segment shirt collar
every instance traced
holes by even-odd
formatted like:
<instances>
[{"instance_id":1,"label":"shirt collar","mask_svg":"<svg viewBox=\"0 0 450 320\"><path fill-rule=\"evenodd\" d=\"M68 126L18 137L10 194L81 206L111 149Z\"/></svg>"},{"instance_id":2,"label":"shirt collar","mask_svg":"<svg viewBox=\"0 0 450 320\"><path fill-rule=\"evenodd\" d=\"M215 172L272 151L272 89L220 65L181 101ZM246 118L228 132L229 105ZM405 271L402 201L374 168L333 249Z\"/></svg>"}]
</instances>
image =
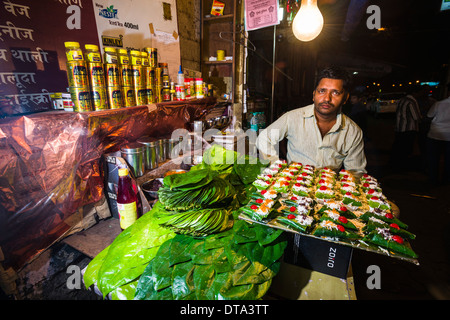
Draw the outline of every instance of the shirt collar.
<instances>
[{"instance_id":1,"label":"shirt collar","mask_svg":"<svg viewBox=\"0 0 450 320\"><path fill-rule=\"evenodd\" d=\"M338 113L335 125L331 128L330 132L334 132L338 131L344 127L345 123L345 121L343 117L342 116L342 111ZM305 118L309 118L314 117L314 104L313 104L306 106L304 109L303 117Z\"/></svg>"}]
</instances>

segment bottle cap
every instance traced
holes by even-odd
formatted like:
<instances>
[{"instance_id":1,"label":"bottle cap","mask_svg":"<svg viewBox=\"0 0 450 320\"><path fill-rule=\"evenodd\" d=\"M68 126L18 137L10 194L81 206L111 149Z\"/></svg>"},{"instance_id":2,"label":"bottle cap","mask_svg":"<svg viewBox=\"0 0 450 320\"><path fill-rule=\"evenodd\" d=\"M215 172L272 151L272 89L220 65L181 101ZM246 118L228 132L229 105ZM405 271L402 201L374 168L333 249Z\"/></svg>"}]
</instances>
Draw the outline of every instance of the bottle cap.
<instances>
[{"instance_id":1,"label":"bottle cap","mask_svg":"<svg viewBox=\"0 0 450 320\"><path fill-rule=\"evenodd\" d=\"M97 51L99 50L97 45L91 44L86 44L85 47L86 50L90 50Z\"/></svg>"},{"instance_id":2,"label":"bottle cap","mask_svg":"<svg viewBox=\"0 0 450 320\"><path fill-rule=\"evenodd\" d=\"M81 46L79 44L79 42L65 42L64 45L65 43L65 47L77 47Z\"/></svg>"},{"instance_id":3,"label":"bottle cap","mask_svg":"<svg viewBox=\"0 0 450 320\"><path fill-rule=\"evenodd\" d=\"M120 168L119 171L118 169L119 177L122 176L127 176L128 174L128 169L126 168Z\"/></svg>"}]
</instances>

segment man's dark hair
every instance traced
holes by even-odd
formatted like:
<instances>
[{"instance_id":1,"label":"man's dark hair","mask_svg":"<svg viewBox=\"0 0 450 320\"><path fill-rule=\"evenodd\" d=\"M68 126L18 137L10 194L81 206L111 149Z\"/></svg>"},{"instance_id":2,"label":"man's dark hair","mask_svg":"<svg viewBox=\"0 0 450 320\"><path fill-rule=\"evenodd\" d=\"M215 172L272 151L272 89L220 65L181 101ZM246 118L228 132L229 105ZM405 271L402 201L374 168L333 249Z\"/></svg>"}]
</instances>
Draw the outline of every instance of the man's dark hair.
<instances>
[{"instance_id":1,"label":"man's dark hair","mask_svg":"<svg viewBox=\"0 0 450 320\"><path fill-rule=\"evenodd\" d=\"M339 67L333 66L329 66L319 71L316 82L315 87L316 88L321 80L325 78L343 80L343 87L346 92L349 92L349 90L351 86L351 78L349 73L345 70Z\"/></svg>"}]
</instances>

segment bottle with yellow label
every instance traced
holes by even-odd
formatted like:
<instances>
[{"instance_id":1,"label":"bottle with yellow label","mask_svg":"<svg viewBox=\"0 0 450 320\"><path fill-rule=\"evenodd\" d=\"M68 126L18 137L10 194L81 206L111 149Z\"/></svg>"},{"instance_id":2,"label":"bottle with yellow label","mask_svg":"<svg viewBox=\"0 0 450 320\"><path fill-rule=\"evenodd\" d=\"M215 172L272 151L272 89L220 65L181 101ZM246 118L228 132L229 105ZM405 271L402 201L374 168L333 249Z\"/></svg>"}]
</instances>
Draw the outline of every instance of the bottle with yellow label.
<instances>
[{"instance_id":1,"label":"bottle with yellow label","mask_svg":"<svg viewBox=\"0 0 450 320\"><path fill-rule=\"evenodd\" d=\"M138 216L138 205L137 195L133 188L132 181L128 173L128 168L120 168L119 171L119 176L117 196L117 204L119 215L120 226L122 230L124 230L133 224L137 220Z\"/></svg>"}]
</instances>

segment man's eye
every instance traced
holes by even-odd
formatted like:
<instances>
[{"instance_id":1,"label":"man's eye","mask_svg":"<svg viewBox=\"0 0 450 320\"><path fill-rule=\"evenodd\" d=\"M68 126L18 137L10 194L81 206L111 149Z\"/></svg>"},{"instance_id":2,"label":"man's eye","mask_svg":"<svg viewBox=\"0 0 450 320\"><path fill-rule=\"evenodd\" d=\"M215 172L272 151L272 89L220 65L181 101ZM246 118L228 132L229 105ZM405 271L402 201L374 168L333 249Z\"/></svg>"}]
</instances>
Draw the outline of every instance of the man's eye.
<instances>
[{"instance_id":1,"label":"man's eye","mask_svg":"<svg viewBox=\"0 0 450 320\"><path fill-rule=\"evenodd\" d=\"M335 96L338 96L342 93L339 91L334 91L331 93Z\"/></svg>"}]
</instances>

